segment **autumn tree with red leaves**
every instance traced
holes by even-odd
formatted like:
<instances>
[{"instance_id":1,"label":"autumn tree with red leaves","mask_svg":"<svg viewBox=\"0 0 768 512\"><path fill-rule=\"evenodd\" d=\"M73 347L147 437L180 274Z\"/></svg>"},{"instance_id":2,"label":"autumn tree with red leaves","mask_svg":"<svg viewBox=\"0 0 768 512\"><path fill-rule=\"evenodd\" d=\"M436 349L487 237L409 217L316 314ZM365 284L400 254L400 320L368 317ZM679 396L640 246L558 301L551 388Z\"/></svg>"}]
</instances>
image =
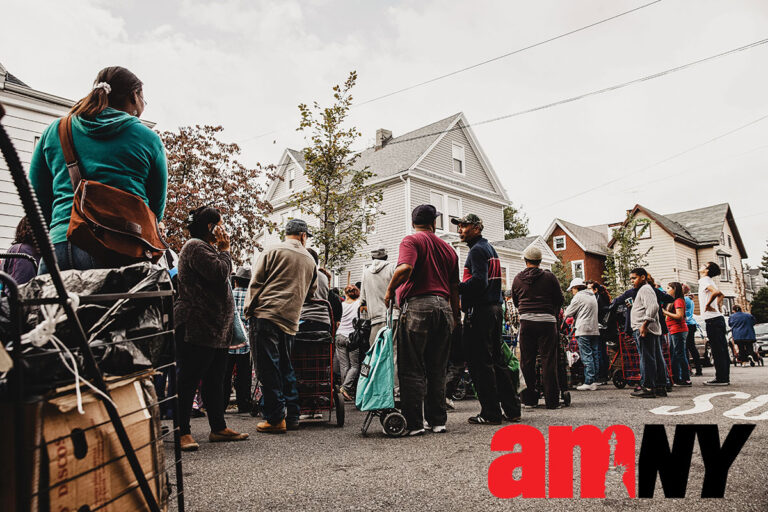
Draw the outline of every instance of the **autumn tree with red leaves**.
<instances>
[{"instance_id":1,"label":"autumn tree with red leaves","mask_svg":"<svg viewBox=\"0 0 768 512\"><path fill-rule=\"evenodd\" d=\"M237 144L222 142L218 137L223 130L221 126L197 125L193 127L180 127L178 132L165 131L159 134L168 153L168 184L167 201L164 220L167 241L174 250L179 251L189 236L186 227L189 222L189 212L198 206L211 205L221 210L224 224L231 237L232 257L239 264L248 262L256 246L255 238L260 231L271 227L268 216L272 211L272 206L265 198L262 175L269 179L275 179L272 167L248 168L236 159L242 151Z\"/></svg>"}]
</instances>

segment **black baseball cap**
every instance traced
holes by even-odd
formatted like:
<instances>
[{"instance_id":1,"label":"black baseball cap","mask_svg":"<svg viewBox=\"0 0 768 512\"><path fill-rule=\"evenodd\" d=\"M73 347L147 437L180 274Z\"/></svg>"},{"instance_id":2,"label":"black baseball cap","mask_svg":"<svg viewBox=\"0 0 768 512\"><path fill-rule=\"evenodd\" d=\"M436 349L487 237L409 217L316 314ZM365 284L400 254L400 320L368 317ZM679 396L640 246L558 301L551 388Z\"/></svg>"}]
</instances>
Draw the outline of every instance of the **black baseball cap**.
<instances>
[{"instance_id":1,"label":"black baseball cap","mask_svg":"<svg viewBox=\"0 0 768 512\"><path fill-rule=\"evenodd\" d=\"M418 225L431 225L437 217L441 215L432 204L424 204L416 207L412 212L412 223Z\"/></svg>"}]
</instances>

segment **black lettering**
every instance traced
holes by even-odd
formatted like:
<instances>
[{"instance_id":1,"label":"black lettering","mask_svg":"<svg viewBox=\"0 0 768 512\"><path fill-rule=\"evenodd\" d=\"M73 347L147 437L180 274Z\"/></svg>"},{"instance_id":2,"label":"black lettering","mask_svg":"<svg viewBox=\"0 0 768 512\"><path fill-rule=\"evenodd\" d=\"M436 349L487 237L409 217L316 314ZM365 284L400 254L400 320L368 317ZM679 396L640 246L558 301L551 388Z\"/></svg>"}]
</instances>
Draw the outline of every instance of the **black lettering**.
<instances>
[{"instance_id":1,"label":"black lettering","mask_svg":"<svg viewBox=\"0 0 768 512\"><path fill-rule=\"evenodd\" d=\"M752 424L736 424L731 429L720 448L718 425L697 425L698 440L705 469L701 498L723 498L725 491L729 469L746 442L756 425Z\"/></svg>"},{"instance_id":2,"label":"black lettering","mask_svg":"<svg viewBox=\"0 0 768 512\"><path fill-rule=\"evenodd\" d=\"M670 450L664 425L653 424L645 425L638 464L639 483L638 498L652 498L654 494L657 472L666 498L681 498L685 497L693 450L698 425L677 425L671 452Z\"/></svg>"}]
</instances>

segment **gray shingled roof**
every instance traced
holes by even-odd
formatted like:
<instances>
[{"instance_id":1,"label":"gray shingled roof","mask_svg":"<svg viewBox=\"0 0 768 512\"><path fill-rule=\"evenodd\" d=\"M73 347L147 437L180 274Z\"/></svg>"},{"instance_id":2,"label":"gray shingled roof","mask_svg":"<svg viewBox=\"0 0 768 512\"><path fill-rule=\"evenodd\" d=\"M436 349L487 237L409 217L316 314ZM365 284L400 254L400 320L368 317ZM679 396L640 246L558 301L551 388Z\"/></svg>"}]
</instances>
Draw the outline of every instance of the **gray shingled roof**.
<instances>
[{"instance_id":1,"label":"gray shingled roof","mask_svg":"<svg viewBox=\"0 0 768 512\"><path fill-rule=\"evenodd\" d=\"M686 227L675 221L668 215L662 215L650 210L646 207L642 207L644 211L666 230L673 235L691 243L695 244L699 242L693 234L686 229ZM718 232L718 239L719 237L719 230Z\"/></svg>"},{"instance_id":2,"label":"gray shingled roof","mask_svg":"<svg viewBox=\"0 0 768 512\"><path fill-rule=\"evenodd\" d=\"M529 236L517 238L504 240L491 242L491 245L497 247L503 247L509 249L516 250L522 252L532 243L539 237L537 236Z\"/></svg>"},{"instance_id":3,"label":"gray shingled roof","mask_svg":"<svg viewBox=\"0 0 768 512\"><path fill-rule=\"evenodd\" d=\"M584 248L585 252L601 255L608 255L607 245L609 241L607 233L607 229L601 231L588 227L581 226L559 219L555 220L571 233Z\"/></svg>"},{"instance_id":4,"label":"gray shingled roof","mask_svg":"<svg viewBox=\"0 0 768 512\"><path fill-rule=\"evenodd\" d=\"M12 74L8 72L6 75L6 82L25 87L29 87L27 84L22 81Z\"/></svg>"},{"instance_id":5,"label":"gray shingled roof","mask_svg":"<svg viewBox=\"0 0 768 512\"><path fill-rule=\"evenodd\" d=\"M288 148L287 150L291 155L298 163L303 169L305 164L304 158L304 154L303 151L299 151Z\"/></svg>"},{"instance_id":6,"label":"gray shingled roof","mask_svg":"<svg viewBox=\"0 0 768 512\"><path fill-rule=\"evenodd\" d=\"M393 138L386 143L382 149L369 148L363 151L356 163L356 167L361 168L368 166L370 171L375 173L379 177L385 177L393 175L410 168L416 161L429 147L450 125L462 113L458 113L418 129Z\"/></svg>"},{"instance_id":7,"label":"gray shingled roof","mask_svg":"<svg viewBox=\"0 0 768 512\"><path fill-rule=\"evenodd\" d=\"M683 225L688 233L699 243L716 242L720 239L720 237L729 207L727 203L720 204L703 208L665 215L665 217L673 221L679 225Z\"/></svg>"}]
</instances>

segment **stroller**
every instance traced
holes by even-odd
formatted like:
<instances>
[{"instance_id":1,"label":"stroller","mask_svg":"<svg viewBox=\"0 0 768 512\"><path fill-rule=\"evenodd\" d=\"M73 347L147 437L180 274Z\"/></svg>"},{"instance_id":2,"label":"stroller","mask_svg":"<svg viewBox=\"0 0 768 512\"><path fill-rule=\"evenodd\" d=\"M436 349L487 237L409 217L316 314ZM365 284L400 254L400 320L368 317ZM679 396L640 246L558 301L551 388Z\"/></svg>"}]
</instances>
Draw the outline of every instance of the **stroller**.
<instances>
[{"instance_id":1,"label":"stroller","mask_svg":"<svg viewBox=\"0 0 768 512\"><path fill-rule=\"evenodd\" d=\"M378 417L382 425L384 434L389 437L399 437L405 432L407 426L405 417L396 407L394 396L394 354L393 343L394 333L392 327L392 311L390 306L387 316L386 326L379 331L375 341L368 351L362 364L356 394L356 406L362 411L368 411L360 431L364 437L374 418Z\"/></svg>"}]
</instances>

